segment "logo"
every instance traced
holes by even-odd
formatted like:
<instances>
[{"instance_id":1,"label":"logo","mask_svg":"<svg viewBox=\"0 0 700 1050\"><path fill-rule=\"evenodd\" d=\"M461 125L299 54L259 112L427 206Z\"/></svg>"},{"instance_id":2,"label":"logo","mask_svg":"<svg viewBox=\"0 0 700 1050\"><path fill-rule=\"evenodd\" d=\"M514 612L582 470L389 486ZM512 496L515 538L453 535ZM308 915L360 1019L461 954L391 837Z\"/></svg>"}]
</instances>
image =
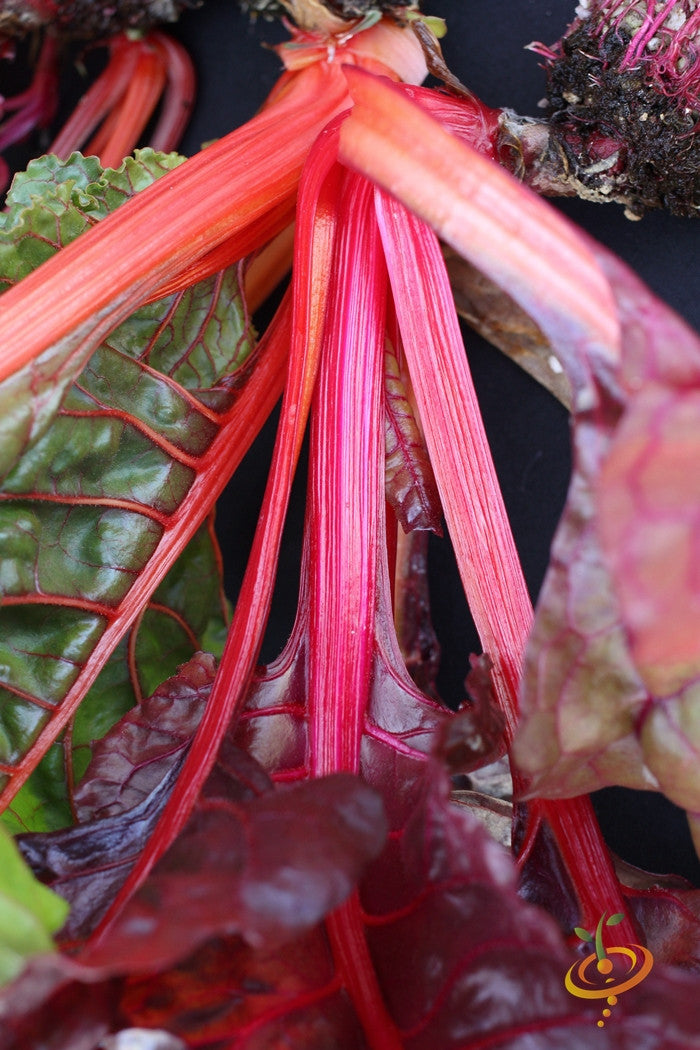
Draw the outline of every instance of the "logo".
<instances>
[{"instance_id":1,"label":"logo","mask_svg":"<svg viewBox=\"0 0 700 1050\"><path fill-rule=\"evenodd\" d=\"M594 945L595 951L572 965L565 977L565 986L572 995L585 999L603 999L607 1004L602 1011L602 1018L596 1022L601 1029L611 1014L611 1008L618 1002L618 996L639 984L650 973L653 963L652 953L645 947L635 944L605 948L603 941L603 928L619 924L624 918L624 914L616 913L607 918L604 912L599 921L594 934L580 927L575 927L574 931L580 940Z\"/></svg>"}]
</instances>

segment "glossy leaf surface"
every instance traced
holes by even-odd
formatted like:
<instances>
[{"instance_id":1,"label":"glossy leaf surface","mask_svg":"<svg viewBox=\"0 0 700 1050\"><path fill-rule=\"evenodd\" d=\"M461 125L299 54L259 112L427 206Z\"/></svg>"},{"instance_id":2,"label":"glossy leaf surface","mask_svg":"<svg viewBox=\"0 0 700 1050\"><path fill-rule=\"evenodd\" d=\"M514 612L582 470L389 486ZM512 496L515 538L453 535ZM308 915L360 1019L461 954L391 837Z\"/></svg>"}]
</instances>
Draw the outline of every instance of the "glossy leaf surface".
<instances>
[{"instance_id":1,"label":"glossy leaf surface","mask_svg":"<svg viewBox=\"0 0 700 1050\"><path fill-rule=\"evenodd\" d=\"M75 744L84 747L102 726L102 732L197 648L208 628L222 613L217 555L206 528L188 549L187 560L134 605L131 590L147 566L157 565L161 581L174 558L159 553L236 398L237 374L251 349L251 340L234 269L137 311L98 348L71 387L46 364L47 398L34 388L27 406L32 418L29 430L16 421L16 455L5 476L0 507L0 529L6 554L0 574L3 597L2 611L4 771L24 777L36 760L24 758L31 747L42 752L74 710L96 672L94 656L109 632L117 644L137 615L138 621L73 728ZM117 172L102 173L94 159L37 162L18 184L6 224L5 280L15 282L38 263L41 253L53 252L103 217L175 162L146 151ZM20 826L51 827L71 820L61 756L49 757L15 810ZM41 814L33 812L47 794L67 800ZM191 592L190 573L198 576L202 586ZM209 506L201 503L200 524ZM36 404L47 410L38 420ZM58 776L63 789L51 786Z\"/></svg>"},{"instance_id":2,"label":"glossy leaf surface","mask_svg":"<svg viewBox=\"0 0 700 1050\"><path fill-rule=\"evenodd\" d=\"M609 1024L599 1030L600 1004L577 999L564 989L563 976L574 960L548 916L517 898L513 864L470 815L446 800L444 778L434 766L415 786L412 799L382 856L374 863L361 884L362 913L373 960L399 1033L399 1046L414 1050L440 1047L469 1050L490 1045L516 1050L526 1046L539 1050L576 1042L576 1046L620 1050L642 1034L659 1050L679 1050L700 1045L695 978L657 965L640 987L619 996ZM206 882L207 860L189 850L174 854L114 932L114 956L93 957L105 967L95 971L61 960L41 983L35 968L0 998L3 1048L19 1048L15 1029L40 1044L52 1031L57 1049L70 1047L76 1011L59 1008L88 994L92 1010L83 1013L86 1025L95 1009L106 1030L112 1025L110 1001L134 1027L161 1028L208 1050L227 1045L239 1050L271 1046L284 1035L293 1046L359 1048L379 1045L380 1028L363 1032L341 988L325 930L318 926L276 947L273 941L253 946L218 932L230 927L236 909L221 907L221 894L198 894L186 905L179 903L183 922L175 925L167 887L183 886L195 867L202 867ZM274 809L285 796L299 818L306 811L307 788L318 788L320 802L327 782L268 796ZM217 865L227 853L226 840L217 834L215 848ZM171 962L156 974L153 965L158 958ZM27 1012L27 996L34 996L34 1010ZM149 937L143 938L143 922L148 922Z\"/></svg>"}]
</instances>

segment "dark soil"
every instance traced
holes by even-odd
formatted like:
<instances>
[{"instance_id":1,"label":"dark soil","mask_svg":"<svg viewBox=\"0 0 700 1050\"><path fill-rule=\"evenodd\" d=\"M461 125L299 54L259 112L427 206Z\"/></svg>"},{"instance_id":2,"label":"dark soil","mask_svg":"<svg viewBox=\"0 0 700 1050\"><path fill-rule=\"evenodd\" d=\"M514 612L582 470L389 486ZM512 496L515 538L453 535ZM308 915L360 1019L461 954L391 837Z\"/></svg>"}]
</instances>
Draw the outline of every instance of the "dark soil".
<instances>
[{"instance_id":1,"label":"dark soil","mask_svg":"<svg viewBox=\"0 0 700 1050\"><path fill-rule=\"evenodd\" d=\"M174 21L182 10L197 6L201 0L55 0L56 12L46 16L26 0L6 0L0 3L0 31L12 35L19 35L39 28L50 21L54 31L64 36L80 39L96 39L122 30L147 28L155 24Z\"/></svg>"},{"instance_id":2,"label":"dark soil","mask_svg":"<svg viewBox=\"0 0 700 1050\"><path fill-rule=\"evenodd\" d=\"M402 8L416 6L416 0L322 0L323 5L332 13L344 19L351 20L362 17L370 13L379 11L388 15L394 14L399 16ZM285 14L283 3L279 0L241 0L241 4L244 10L259 13L266 17Z\"/></svg>"},{"instance_id":3,"label":"dark soil","mask_svg":"<svg viewBox=\"0 0 700 1050\"><path fill-rule=\"evenodd\" d=\"M576 178L593 191L612 179L616 192L624 195L630 213L640 215L650 208L663 207L677 215L692 216L700 212L700 113L694 105L681 98L668 97L652 82L648 71L653 58L621 74L618 67L630 40L623 35L610 33L603 39L597 38L582 24L563 40L563 55L548 68L548 97L550 124ZM610 139L621 146L616 165L607 171L590 171L600 157L602 143L610 147Z\"/></svg>"}]
</instances>

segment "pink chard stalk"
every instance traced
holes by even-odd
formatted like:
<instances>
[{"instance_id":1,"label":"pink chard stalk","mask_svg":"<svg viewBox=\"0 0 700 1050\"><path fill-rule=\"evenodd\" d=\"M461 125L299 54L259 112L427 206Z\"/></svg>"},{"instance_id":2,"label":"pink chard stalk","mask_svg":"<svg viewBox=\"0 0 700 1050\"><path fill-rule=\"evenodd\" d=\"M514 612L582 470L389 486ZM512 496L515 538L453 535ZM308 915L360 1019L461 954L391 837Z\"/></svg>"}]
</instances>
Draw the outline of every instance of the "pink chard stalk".
<instances>
[{"instance_id":1,"label":"pink chard stalk","mask_svg":"<svg viewBox=\"0 0 700 1050\"><path fill-rule=\"evenodd\" d=\"M286 69L260 114L188 161L145 151L106 172L93 158L39 159L13 185L3 227L0 398L9 424L2 452L2 704L2 803L32 869L72 906L53 953L25 951L0 1002L0 1048L92 1046L128 1028L162 1030L171 1045L244 1050L285 1045L300 1050L462 1050L564 1046L623 1048L643 1037L660 1050L700 1047L700 906L695 892L658 886L641 873L624 886L597 827L586 792L613 782L664 790L697 822L700 804L692 763L700 748L693 704L700 659L697 613L672 632L671 609L697 608L696 498L687 464L696 462L700 343L636 278L503 168L517 128L473 97L418 86L440 54L430 26L411 3L289 0L292 40L278 49ZM557 355L572 390L575 473L542 599L533 614L471 379L442 246L467 259L538 327L546 355ZM472 700L450 714L410 678L394 624L419 620L402 598L421 585L404 545L415 529L439 529L443 515L485 655L470 678ZM248 567L229 623L210 511L282 391L277 439ZM270 666L256 667L270 608L290 489L308 424L310 461L298 612L288 644ZM637 76L694 12L627 2L581 11L573 32L587 31L608 56L620 40L622 76ZM629 983L609 1025L563 983L581 962L571 950L581 931L597 930L597 961L651 950L657 964L640 991ZM450 774L469 772L508 751L515 795L513 860L451 796ZM290 290L256 348L243 292L280 245L292 263ZM669 531L683 545L683 571L669 573ZM114 87L109 75L89 104L99 109ZM34 914L43 909L25 889L20 903ZM691 80L675 51L674 72L671 79ZM278 5L258 0L247 7L268 14Z\"/></svg>"}]
</instances>

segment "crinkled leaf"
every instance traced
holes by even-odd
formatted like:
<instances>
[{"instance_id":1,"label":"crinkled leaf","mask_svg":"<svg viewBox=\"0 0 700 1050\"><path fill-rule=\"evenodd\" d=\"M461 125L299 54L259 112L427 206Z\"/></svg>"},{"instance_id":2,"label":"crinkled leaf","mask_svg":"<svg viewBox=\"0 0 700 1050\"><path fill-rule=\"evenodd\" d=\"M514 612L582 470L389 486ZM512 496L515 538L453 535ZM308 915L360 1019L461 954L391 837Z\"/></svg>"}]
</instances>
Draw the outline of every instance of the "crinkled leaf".
<instances>
[{"instance_id":1,"label":"crinkled leaf","mask_svg":"<svg viewBox=\"0 0 700 1050\"><path fill-rule=\"evenodd\" d=\"M220 611L220 570L216 547L209 525L205 525L195 536L157 590L134 627L113 652L62 738L52 745L3 815L3 822L15 832L50 830L69 825L78 817L72 785L80 780L90 759L91 747L144 695L148 696L163 679L198 648L213 619ZM3 716L17 739L22 728L26 729L27 721L21 722L10 706L4 705ZM199 581L196 590L187 586L188 572ZM70 748L70 765L67 761L66 747Z\"/></svg>"},{"instance_id":2,"label":"crinkled leaf","mask_svg":"<svg viewBox=\"0 0 700 1050\"><path fill-rule=\"evenodd\" d=\"M56 1050L93 1050L101 1038L120 1025L116 998L117 982L105 980L76 966L66 956L42 955L31 961L24 972L10 987L7 993L0 994L0 1049L5 1050L25 1050L29 1047Z\"/></svg>"},{"instance_id":3,"label":"crinkled leaf","mask_svg":"<svg viewBox=\"0 0 700 1050\"><path fill-rule=\"evenodd\" d=\"M444 780L433 771L404 799L401 825L362 882L362 902L372 960L379 974L402 1050L467 1050L488 1044L514 1050L526 1045L536 1050L568 1045L599 1050L621 1050L643 1034L657 1050L689 1050L700 1045L700 1016L694 977L658 964L640 987L619 995L610 1024L598 1029L599 1004L578 999L567 992L562 978L574 960L549 918L517 897L514 867L507 856L463 809L447 802ZM71 1028L81 995L95 998L91 1010L101 1007L103 1025L112 1023L105 993L118 1005L120 1024L165 1030L207 1050L225 1045L237 1050L267 1047L282 1039L305 1050L360 1050L370 1045L339 983L324 928L318 926L278 947L250 947L239 938L214 936L191 952L192 935L187 923L218 908L203 895L173 923L171 909L148 935L175 938L185 930L179 961L155 974L148 958L149 939L124 921L123 934L134 950L106 970L93 971L60 961L44 992L35 977L32 1011L22 979L0 998L3 1050L19 1050L52 1032L57 1050L73 1050ZM166 902L155 891L149 902L150 920ZM190 850L180 861L190 868L199 862ZM67 1013L58 1009L60 996L71 1005ZM230 911L218 921L230 922Z\"/></svg>"},{"instance_id":4,"label":"crinkled leaf","mask_svg":"<svg viewBox=\"0 0 700 1050\"><path fill-rule=\"evenodd\" d=\"M145 887L127 906L103 949L88 950L86 960L92 965L132 971L162 968L180 959L209 938L224 933L239 933L254 947L280 946L312 927L347 898L367 864L381 850L387 831L380 798L355 777L339 774L237 801L209 795L201 801L189 825L153 871ZM243 761L246 774L249 760L235 749L227 749L226 766L229 777L236 777L236 763ZM186 923L172 923L176 912L188 917Z\"/></svg>"},{"instance_id":5,"label":"crinkled leaf","mask_svg":"<svg viewBox=\"0 0 700 1050\"><path fill-rule=\"evenodd\" d=\"M84 158L77 153L64 162L52 156L39 158L31 162L26 173L17 174L7 198L7 209L0 217L0 291L11 287L134 193L185 159L144 149L134 159L128 158L118 172L103 172L95 158ZM36 361L9 378L0 387L0 477L4 477L21 456L27 444L41 434L55 414L66 392L99 341L99 322L97 318L60 340ZM90 336L94 327L97 341Z\"/></svg>"},{"instance_id":6,"label":"crinkled leaf","mask_svg":"<svg viewBox=\"0 0 700 1050\"><path fill-rule=\"evenodd\" d=\"M48 362L44 378L47 394L32 372L29 428L10 415L16 449L7 465L0 505L0 531L6 556L0 571L3 681L2 760L5 772L25 777L77 705L94 675L93 664L103 664L137 612L141 617L122 650L126 674L114 663L97 686L89 717L74 724L74 743L84 748L102 722L101 732L201 646L202 638L222 611L217 557L206 530L192 545L185 562L173 568L146 609L147 593L132 606L131 592L146 567L162 578L173 559L165 549L178 526L177 515L205 462L206 453L230 418L239 370L252 346L234 269L137 311L99 346L71 387ZM4 278L11 282L101 218L179 160L144 151L117 171L102 173L92 158L37 162L17 183L5 223ZM71 818L54 803L43 815L35 811L41 800L67 798L58 756L51 757L15 809L20 826L55 827ZM190 536L209 508L205 500L199 520L187 526ZM201 585L192 590L188 574L196 576ZM106 633L113 640L107 649L101 642ZM8 388L7 397L16 402L17 392ZM108 694L109 717L101 703Z\"/></svg>"},{"instance_id":7,"label":"crinkled leaf","mask_svg":"<svg viewBox=\"0 0 700 1050\"><path fill-rule=\"evenodd\" d=\"M133 708L99 740L92 746L92 758L84 776L74 794L76 813L80 822L123 815L144 801L178 762L198 726L214 678L215 662L211 655L200 652L149 697Z\"/></svg>"},{"instance_id":8,"label":"crinkled leaf","mask_svg":"<svg viewBox=\"0 0 700 1050\"><path fill-rule=\"evenodd\" d=\"M653 952L655 960L662 963L670 963L690 971L700 972L700 891L678 876L658 875L646 872L617 859L616 868L630 907L645 935L648 946Z\"/></svg>"},{"instance_id":9,"label":"crinkled leaf","mask_svg":"<svg viewBox=\"0 0 700 1050\"><path fill-rule=\"evenodd\" d=\"M695 336L627 270L599 250L598 255L616 293L623 334L621 364L614 383L605 372L597 373L598 399L593 409L575 414L576 469L541 599L526 668L523 723L517 753L522 766L534 775L533 790L546 794L578 793L613 783L634 787L659 787L675 802L692 812L700 809L696 775L699 738L696 729L695 681L698 655L694 624L696 582L694 545L696 505L692 484L695 439L693 402L700 373L700 344Z\"/></svg>"},{"instance_id":10,"label":"crinkled leaf","mask_svg":"<svg viewBox=\"0 0 700 1050\"><path fill-rule=\"evenodd\" d=\"M24 857L38 876L72 905L68 920L62 932L63 939L70 942L88 935L104 913L131 870L136 860L147 844L170 793L180 766L177 762L169 772L138 805L126 814L99 820L56 831L31 833L17 838Z\"/></svg>"},{"instance_id":11,"label":"crinkled leaf","mask_svg":"<svg viewBox=\"0 0 700 1050\"><path fill-rule=\"evenodd\" d=\"M426 448L407 393L408 373L406 369L402 369L396 349L387 341L385 356L386 466L387 497L404 531L429 530L440 534L442 513L437 487Z\"/></svg>"},{"instance_id":12,"label":"crinkled leaf","mask_svg":"<svg viewBox=\"0 0 700 1050\"><path fill-rule=\"evenodd\" d=\"M132 936L145 947L151 967L173 961L211 935L234 930L254 942L283 940L312 925L348 895L365 863L382 847L385 830L379 798L351 777L336 777L269 794L270 782L260 767L243 752L229 745L224 748L205 788L205 797L186 829L152 875L147 890L129 904L121 935L108 941L109 966L119 959L139 958ZM73 905L62 937L68 941L86 937L110 904L151 835L181 767L182 758L199 721L213 680L213 658L201 653L117 724L98 745L75 801L91 819L61 832L20 836L22 852L42 878ZM171 922L173 912L185 908L189 917L187 932ZM152 931L144 942L144 923Z\"/></svg>"},{"instance_id":13,"label":"crinkled leaf","mask_svg":"<svg viewBox=\"0 0 700 1050\"><path fill-rule=\"evenodd\" d=\"M480 1033L498 1031L507 1046L509 1017L514 1032L543 1009L553 1019L569 1005L574 1016L580 1011L562 988L567 956L548 921L516 899L513 870L507 857L471 819L436 793L419 793L411 816L368 876L362 891L363 910L368 924L368 943L400 1035L399 1045L409 1048L467 1046ZM289 946L278 956L235 953L223 972L252 976L252 986L247 993L239 976L235 1005L218 1011L210 993L208 1015L220 1022L209 1037L228 1038L233 1048L247 1046L246 1030L256 1020L258 1046L271 1045L276 1032L292 1029L296 1045L307 1047L368 1045L337 989L328 945L321 933ZM190 1039L198 1032L199 1019L186 1016L167 993L174 980L168 974L161 980L132 982L126 1008L133 1023L157 1023ZM295 961L293 995L282 998L287 959ZM523 988L529 982L529 1007L513 993L520 973ZM196 967L178 970L179 980L199 982ZM495 972L496 958L501 966L512 958L505 981ZM469 1000L479 996L479 1010L473 1009Z\"/></svg>"}]
</instances>

